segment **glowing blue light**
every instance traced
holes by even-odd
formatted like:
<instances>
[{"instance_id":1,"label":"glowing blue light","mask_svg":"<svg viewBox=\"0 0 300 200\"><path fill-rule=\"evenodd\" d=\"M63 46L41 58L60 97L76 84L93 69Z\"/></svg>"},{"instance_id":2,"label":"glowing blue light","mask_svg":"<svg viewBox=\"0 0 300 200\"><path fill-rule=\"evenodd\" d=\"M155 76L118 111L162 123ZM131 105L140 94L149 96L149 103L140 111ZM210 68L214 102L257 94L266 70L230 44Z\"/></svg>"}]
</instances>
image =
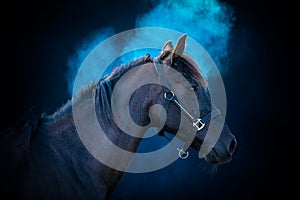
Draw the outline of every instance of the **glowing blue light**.
<instances>
[{"instance_id":1,"label":"glowing blue light","mask_svg":"<svg viewBox=\"0 0 300 200\"><path fill-rule=\"evenodd\" d=\"M230 35L233 24L233 11L229 5L220 2L216 0L163 0L152 0L152 2L155 7L147 13L142 13L136 20L136 28L141 27L160 27L174 30L188 34L188 36L200 43L213 59L221 72L225 71L227 67L226 62L228 54L228 44L230 39ZM113 35L115 32L112 27L103 29L99 32L95 33L93 37L84 41L78 49L76 54L70 58L68 63L69 69L66 75L70 94L72 94L73 80L78 69L86 55L97 45L102 41ZM118 63L126 63L131 61L138 56L142 56L149 52L145 52L140 50L135 53L129 54L119 59ZM143 40L151 40L155 41L155 35L140 35L141 40L133 40L136 42L143 42ZM138 46L131 40L129 40L124 43L124 48ZM106 53L113 51L114 47L111 47L111 49L107 49ZM99 63L99 67L101 67L101 63ZM157 56L152 54L151 54L151 56ZM175 43L176 41L171 40ZM129 27L130 29L134 27Z\"/></svg>"}]
</instances>

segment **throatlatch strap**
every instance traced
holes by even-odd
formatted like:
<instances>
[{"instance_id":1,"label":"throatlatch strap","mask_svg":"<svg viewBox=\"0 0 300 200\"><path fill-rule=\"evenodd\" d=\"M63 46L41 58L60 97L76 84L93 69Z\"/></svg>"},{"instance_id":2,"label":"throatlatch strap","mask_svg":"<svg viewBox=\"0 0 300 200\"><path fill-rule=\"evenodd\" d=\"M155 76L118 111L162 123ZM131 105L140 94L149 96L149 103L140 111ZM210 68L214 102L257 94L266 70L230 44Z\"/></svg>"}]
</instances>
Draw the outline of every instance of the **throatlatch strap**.
<instances>
[{"instance_id":1,"label":"throatlatch strap","mask_svg":"<svg viewBox=\"0 0 300 200\"><path fill-rule=\"evenodd\" d=\"M213 111L202 118L202 122L206 123L210 121L212 119L218 116L219 115L221 115L221 111L218 109L217 109L213 110Z\"/></svg>"}]
</instances>

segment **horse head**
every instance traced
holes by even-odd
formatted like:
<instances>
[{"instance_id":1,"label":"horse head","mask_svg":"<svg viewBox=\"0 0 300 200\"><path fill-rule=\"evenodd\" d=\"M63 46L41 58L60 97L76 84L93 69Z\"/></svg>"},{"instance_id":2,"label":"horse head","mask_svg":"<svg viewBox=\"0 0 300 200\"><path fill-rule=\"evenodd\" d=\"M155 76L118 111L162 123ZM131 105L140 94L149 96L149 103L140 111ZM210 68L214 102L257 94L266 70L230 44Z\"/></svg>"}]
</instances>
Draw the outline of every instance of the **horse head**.
<instances>
[{"instance_id":1,"label":"horse head","mask_svg":"<svg viewBox=\"0 0 300 200\"><path fill-rule=\"evenodd\" d=\"M174 48L171 41L167 41L163 47L159 56L153 62L160 80L163 84L163 87L157 87L154 96L156 100L152 99L152 105L157 104L163 105L165 111L163 112L159 109L152 109L149 113L155 127L160 127L160 135L165 131L175 135L180 130L183 134L176 135L183 140L187 140L186 135L194 133L191 143L191 147L199 151L206 145L208 150L204 153L199 152L199 156L201 155L208 163L215 164L222 164L230 161L237 144L235 137L226 123L224 118L220 112L212 102L211 99L207 81L203 77L199 67L191 58L184 54L186 34L178 39L178 42ZM182 100L188 100L187 104L181 103ZM189 124L188 125L180 126L183 123ZM205 140L206 135L209 139ZM177 73L173 73L175 69ZM183 76L185 80L181 80ZM182 150L183 154L186 150ZM221 132L218 134L214 132Z\"/></svg>"}]
</instances>

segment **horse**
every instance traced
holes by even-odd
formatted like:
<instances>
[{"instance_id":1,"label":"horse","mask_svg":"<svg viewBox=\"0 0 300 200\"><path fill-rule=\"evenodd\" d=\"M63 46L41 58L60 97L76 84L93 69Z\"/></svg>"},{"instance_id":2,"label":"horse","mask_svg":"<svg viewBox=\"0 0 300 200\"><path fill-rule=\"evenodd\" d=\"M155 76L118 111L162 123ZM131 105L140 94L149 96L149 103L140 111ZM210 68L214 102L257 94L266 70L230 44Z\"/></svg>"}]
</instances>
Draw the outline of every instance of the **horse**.
<instances>
[{"instance_id":1,"label":"horse","mask_svg":"<svg viewBox=\"0 0 300 200\"><path fill-rule=\"evenodd\" d=\"M125 74L135 69L134 73L146 70L149 74L157 77L163 84L148 84L138 89L130 96L125 96L131 118L134 122L142 127L146 125L157 128L157 134L165 137L165 131L176 136L182 117L192 124L185 129L193 129L195 134L188 146L181 149L177 148L179 157L186 158L189 146L199 151L204 140L208 127L220 127L220 122L223 117L211 102L207 81L203 77L198 65L191 58L184 54L186 33L179 38L174 48L170 40L163 45L161 53L157 57L153 58L148 54L116 68L108 75L82 88L76 98L68 100L64 105L51 114L45 114L28 120L20 126L8 129L1 134L1 158L5 161L1 163L1 191L5 194L16 199L109 199L125 171L108 166L94 157L83 143L78 133L73 113L74 101L79 109L91 102L95 102L97 120L112 143L121 148L131 152L136 152L143 138L126 134L122 129L118 128L117 120L113 115L111 106L114 87ZM222 164L230 162L237 144L237 140L226 123L222 127L220 136L210 151L203 158L210 164ZM197 102L201 106L188 108L180 103L179 97L188 98L190 93L195 94ZM173 69L185 78L189 84L183 84L173 79L171 81L168 69ZM116 160L123 165L128 166L133 157L126 158L119 156ZM89 119L90 112L81 112L82 118ZM131 78L131 84L137 84L135 73ZM118 93L125 90L117 91L118 101L123 99L123 95ZM155 105L161 105L165 109L151 109ZM101 141L95 141L101 145L106 145ZM141 134L145 134L145 129L141 129ZM113 154L107 150L106 155ZM174 92L173 88L180 88Z\"/></svg>"}]
</instances>

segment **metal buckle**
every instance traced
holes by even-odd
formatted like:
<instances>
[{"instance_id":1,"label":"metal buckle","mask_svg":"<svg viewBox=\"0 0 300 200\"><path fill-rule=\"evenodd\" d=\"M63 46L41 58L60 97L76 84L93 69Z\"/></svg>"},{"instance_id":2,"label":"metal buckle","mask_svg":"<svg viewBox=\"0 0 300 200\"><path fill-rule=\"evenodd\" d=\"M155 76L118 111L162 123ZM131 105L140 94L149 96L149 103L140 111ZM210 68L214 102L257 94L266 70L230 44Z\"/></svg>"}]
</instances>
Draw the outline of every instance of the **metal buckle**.
<instances>
[{"instance_id":1,"label":"metal buckle","mask_svg":"<svg viewBox=\"0 0 300 200\"><path fill-rule=\"evenodd\" d=\"M182 159L184 159L188 158L189 154L189 153L187 150L186 152L182 149L177 148L178 152L178 156Z\"/></svg>"},{"instance_id":2,"label":"metal buckle","mask_svg":"<svg viewBox=\"0 0 300 200\"><path fill-rule=\"evenodd\" d=\"M196 122L193 122L193 126L198 130L196 131L199 131L203 129L205 125L205 123L201 121L200 117L199 120L198 118ZM200 127L197 125L200 124Z\"/></svg>"}]
</instances>

